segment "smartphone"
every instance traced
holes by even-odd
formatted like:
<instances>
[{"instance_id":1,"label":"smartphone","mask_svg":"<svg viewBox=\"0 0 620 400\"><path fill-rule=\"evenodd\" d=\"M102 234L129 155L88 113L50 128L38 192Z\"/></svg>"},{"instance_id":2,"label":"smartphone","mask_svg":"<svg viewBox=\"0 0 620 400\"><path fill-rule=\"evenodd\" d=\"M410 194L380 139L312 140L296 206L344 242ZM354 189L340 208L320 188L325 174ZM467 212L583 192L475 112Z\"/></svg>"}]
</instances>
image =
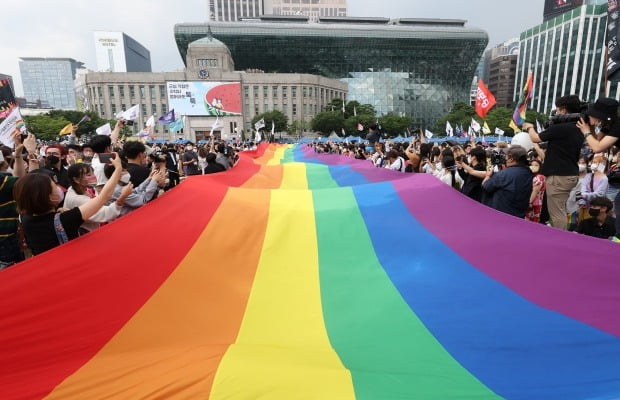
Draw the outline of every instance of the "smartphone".
<instances>
[{"instance_id":1,"label":"smartphone","mask_svg":"<svg viewBox=\"0 0 620 400\"><path fill-rule=\"evenodd\" d=\"M114 154L110 153L100 153L99 155L99 159L102 164L109 164L114 157Z\"/></svg>"}]
</instances>

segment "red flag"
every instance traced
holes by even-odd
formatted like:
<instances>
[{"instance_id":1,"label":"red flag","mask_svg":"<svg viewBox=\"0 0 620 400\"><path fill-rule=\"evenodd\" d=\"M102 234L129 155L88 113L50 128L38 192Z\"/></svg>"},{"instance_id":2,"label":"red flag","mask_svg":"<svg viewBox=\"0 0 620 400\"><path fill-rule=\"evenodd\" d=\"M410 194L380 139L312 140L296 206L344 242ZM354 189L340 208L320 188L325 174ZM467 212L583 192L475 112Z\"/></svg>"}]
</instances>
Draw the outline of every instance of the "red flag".
<instances>
[{"instance_id":1,"label":"red flag","mask_svg":"<svg viewBox=\"0 0 620 400\"><path fill-rule=\"evenodd\" d=\"M493 95L488 89L482 80L479 80L475 104L475 110L478 115L484 120L488 112L496 103L495 97Z\"/></svg>"}]
</instances>

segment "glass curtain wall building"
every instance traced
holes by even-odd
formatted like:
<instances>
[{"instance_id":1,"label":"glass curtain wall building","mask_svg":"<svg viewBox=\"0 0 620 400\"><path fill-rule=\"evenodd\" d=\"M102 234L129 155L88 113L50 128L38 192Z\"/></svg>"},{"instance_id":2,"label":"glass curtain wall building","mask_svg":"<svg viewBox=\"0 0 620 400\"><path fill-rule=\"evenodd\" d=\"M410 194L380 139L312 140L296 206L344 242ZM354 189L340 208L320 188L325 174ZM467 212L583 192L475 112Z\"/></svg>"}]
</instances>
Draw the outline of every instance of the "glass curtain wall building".
<instances>
[{"instance_id":1,"label":"glass curtain wall building","mask_svg":"<svg viewBox=\"0 0 620 400\"><path fill-rule=\"evenodd\" d=\"M432 126L438 118L448 113L455 102L468 101L471 82L479 59L488 41L488 34L481 29L465 27L465 20L448 20L365 18L321 18L320 23L294 22L273 22L273 16L269 21L232 23L214 22L207 24L176 24L175 36L182 59L185 60L189 43L207 35L210 29L213 36L228 45L237 70L260 70L277 73L308 73L341 80L348 83L348 99L373 105L379 115L390 113L411 116L415 126Z\"/></svg>"},{"instance_id":2,"label":"glass curtain wall building","mask_svg":"<svg viewBox=\"0 0 620 400\"><path fill-rule=\"evenodd\" d=\"M74 90L74 80L76 76L76 69L84 67L84 64L73 59L69 58L29 58L21 57L19 63L24 93L24 97L30 102L40 102L42 107L50 107L62 109L76 109L76 100Z\"/></svg>"},{"instance_id":3,"label":"glass curtain wall building","mask_svg":"<svg viewBox=\"0 0 620 400\"><path fill-rule=\"evenodd\" d=\"M539 112L547 113L554 109L555 98L570 94L578 94L583 101L593 101L605 93L605 49L607 13L607 2L581 6L547 21L522 33L520 37L520 51L517 69L517 76L513 99L517 100L527 78L528 71L532 70L534 78L534 96L529 106ZM618 98L618 85L607 84L607 96Z\"/></svg>"}]
</instances>

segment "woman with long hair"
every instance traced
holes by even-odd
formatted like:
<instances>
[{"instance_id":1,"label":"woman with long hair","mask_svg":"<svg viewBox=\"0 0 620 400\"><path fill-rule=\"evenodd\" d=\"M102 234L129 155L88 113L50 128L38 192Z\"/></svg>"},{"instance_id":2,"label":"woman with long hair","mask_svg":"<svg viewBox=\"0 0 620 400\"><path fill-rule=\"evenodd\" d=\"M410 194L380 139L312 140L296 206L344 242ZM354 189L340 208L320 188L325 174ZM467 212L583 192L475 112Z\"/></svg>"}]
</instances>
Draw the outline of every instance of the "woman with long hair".
<instances>
[{"instance_id":1,"label":"woman with long hair","mask_svg":"<svg viewBox=\"0 0 620 400\"><path fill-rule=\"evenodd\" d=\"M63 199L63 192L52 180L49 175L40 173L31 173L18 180L14 187L13 192L26 241L33 254L37 255L75 238L78 236L78 230L82 223L90 218L109 200L120 177L122 170L121 161L116 153L112 162L115 170L109 180L103 187L98 196L79 206L66 211L57 211L57 207Z\"/></svg>"}]
</instances>

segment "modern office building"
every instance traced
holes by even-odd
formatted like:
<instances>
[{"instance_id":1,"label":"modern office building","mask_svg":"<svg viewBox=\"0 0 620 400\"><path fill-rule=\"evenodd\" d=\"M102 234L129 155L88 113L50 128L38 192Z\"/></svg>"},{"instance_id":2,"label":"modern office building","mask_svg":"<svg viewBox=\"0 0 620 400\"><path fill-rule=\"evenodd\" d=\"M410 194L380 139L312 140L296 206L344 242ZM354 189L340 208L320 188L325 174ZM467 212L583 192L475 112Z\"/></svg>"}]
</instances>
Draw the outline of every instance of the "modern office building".
<instances>
[{"instance_id":1,"label":"modern office building","mask_svg":"<svg viewBox=\"0 0 620 400\"><path fill-rule=\"evenodd\" d=\"M49 107L63 109L76 109L76 102L74 90L74 80L76 76L76 70L83 67L83 63L77 61L71 58L39 58L21 57L19 63L24 93L24 96L28 102L35 102L39 104L44 108Z\"/></svg>"},{"instance_id":2,"label":"modern office building","mask_svg":"<svg viewBox=\"0 0 620 400\"><path fill-rule=\"evenodd\" d=\"M265 7L265 0L208 0L209 10L209 21L240 21L245 18L258 18L263 14L270 14L272 9L266 10Z\"/></svg>"},{"instance_id":3,"label":"modern office building","mask_svg":"<svg viewBox=\"0 0 620 400\"><path fill-rule=\"evenodd\" d=\"M484 56L485 62L485 69L484 80L487 86L495 97L498 106L510 106L513 102L513 98L517 64L519 51L519 39L515 38L507 41L486 51Z\"/></svg>"},{"instance_id":4,"label":"modern office building","mask_svg":"<svg viewBox=\"0 0 620 400\"><path fill-rule=\"evenodd\" d=\"M102 72L151 72L151 60L149 50L134 39L122 32L94 31L94 37L95 49L97 64L97 71Z\"/></svg>"},{"instance_id":5,"label":"modern office building","mask_svg":"<svg viewBox=\"0 0 620 400\"><path fill-rule=\"evenodd\" d=\"M477 63L488 41L488 34L481 29L465 27L464 20L405 19L329 17L320 18L319 23L308 23L308 17L291 18L271 16L260 20L239 23L213 22L206 24L176 24L175 36L181 56L185 58L190 43L207 35L209 31L229 48L236 68L240 70L259 69L267 72L312 74L340 80L348 84L348 100L356 100L364 104L372 104L379 115L391 113L411 116L415 125L434 125L435 121L448 112L456 102L466 102L469 98L471 83Z\"/></svg>"},{"instance_id":6,"label":"modern office building","mask_svg":"<svg viewBox=\"0 0 620 400\"><path fill-rule=\"evenodd\" d=\"M228 139L241 136L241 131L250 132L252 128L251 120L254 116L264 112L278 110L287 115L289 121L309 121L335 98L346 99L347 85L342 82L311 74L281 73L266 73L256 70L237 72L229 50L222 42L208 36L192 43L187 47L186 71L157 73L87 73L80 76L76 91L85 94L84 102L104 118L113 118L117 113L137 104L141 105L141 113L133 130L138 132L152 114L160 116L174 108L177 119L185 116L185 128L180 136L168 132L164 126L157 125L157 138L170 140L182 137L195 141L207 138L217 118L222 127L215 130L216 135Z\"/></svg>"},{"instance_id":7,"label":"modern office building","mask_svg":"<svg viewBox=\"0 0 620 400\"><path fill-rule=\"evenodd\" d=\"M10 75L0 73L0 80L8 80L12 91L14 97L15 95L15 90L12 76Z\"/></svg>"},{"instance_id":8,"label":"modern office building","mask_svg":"<svg viewBox=\"0 0 620 400\"><path fill-rule=\"evenodd\" d=\"M528 71L532 70L534 78L534 96L529 106L540 112L547 113L553 109L555 99L563 95L576 94L586 101L593 101L605 92L605 85L609 96L618 98L618 85L605 84L605 50L607 11L607 3L599 0L598 4L583 5L523 32L520 37L520 50L517 67L517 78L512 100L518 98L527 78Z\"/></svg>"},{"instance_id":9,"label":"modern office building","mask_svg":"<svg viewBox=\"0 0 620 400\"><path fill-rule=\"evenodd\" d=\"M309 21L316 22L322 17L342 17L347 16L347 4L346 0L271 0L271 13L275 15L301 15L309 17ZM269 9L267 9L265 13L269 13Z\"/></svg>"}]
</instances>

